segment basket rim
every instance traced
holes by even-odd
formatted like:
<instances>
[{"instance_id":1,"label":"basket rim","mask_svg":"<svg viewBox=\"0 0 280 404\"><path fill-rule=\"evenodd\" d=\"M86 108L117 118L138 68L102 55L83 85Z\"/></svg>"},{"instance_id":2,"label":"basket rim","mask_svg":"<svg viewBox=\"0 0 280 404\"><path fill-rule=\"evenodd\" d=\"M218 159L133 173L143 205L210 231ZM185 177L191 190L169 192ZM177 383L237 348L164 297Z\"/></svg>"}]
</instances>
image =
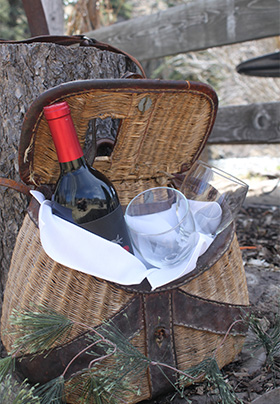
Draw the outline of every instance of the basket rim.
<instances>
[{"instance_id":1,"label":"basket rim","mask_svg":"<svg viewBox=\"0 0 280 404\"><path fill-rule=\"evenodd\" d=\"M157 294L155 293L170 291L180 287L188 283L213 267L224 255L230 247L234 238L235 232L235 226L232 222L228 227L218 234L213 242L206 251L206 252L199 257L195 267L192 271L185 275L153 290L151 290L151 286L146 278L139 284L129 285L124 285L106 280L107 283L127 292L141 294ZM27 213L30 219L38 229L38 221L39 203L32 195L29 205L27 209Z\"/></svg>"}]
</instances>

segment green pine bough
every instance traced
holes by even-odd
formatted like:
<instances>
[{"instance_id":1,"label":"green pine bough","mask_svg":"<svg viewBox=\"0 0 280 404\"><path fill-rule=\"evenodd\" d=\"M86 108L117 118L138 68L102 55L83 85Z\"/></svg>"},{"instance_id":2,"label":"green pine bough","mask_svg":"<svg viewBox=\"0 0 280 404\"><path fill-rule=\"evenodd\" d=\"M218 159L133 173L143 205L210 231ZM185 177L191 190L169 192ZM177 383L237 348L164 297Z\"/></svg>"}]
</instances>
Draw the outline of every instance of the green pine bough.
<instances>
[{"instance_id":1,"label":"green pine bough","mask_svg":"<svg viewBox=\"0 0 280 404\"><path fill-rule=\"evenodd\" d=\"M81 326L91 332L88 336L88 344L85 351L93 357L88 367L71 376L67 381L67 392L70 385L73 392L78 388L80 396L79 402L83 404L93 403L100 404L115 404L126 403L125 398L127 391L131 391L131 381L136 379L150 366L157 366L166 377L165 370L171 368L178 376L178 382L175 384L170 381L176 393L190 403L184 393L184 386L188 383L194 383L204 377L208 387L217 393L222 404L230 404L243 403L236 396L232 388L225 380L215 358L217 351L223 343L215 350L212 357L207 358L193 368L181 371L166 364L152 361L135 348L111 322L106 322L98 331L86 325L71 321L66 317L42 306L33 308L21 313L14 311L11 317L11 323L14 327L15 344L10 355L0 360L0 380L1 386L0 404L11 402L11 404L61 404L66 403L65 392L65 374L70 366L85 350L81 351L69 362L60 376L43 385L28 386L27 380L17 387L17 394L12 401L6 401L13 387L11 376L15 369L15 358L25 353L38 354L50 350L55 342L63 342L74 326ZM275 358L279 356L280 350L280 342L279 338L280 322L278 318L271 333L263 330L257 318L252 315L238 321L246 321L253 332L255 336L253 348L257 348L262 344L265 348L270 368L278 365ZM98 355L92 350L97 346L101 348L103 353ZM99 366L105 359L110 359L108 366ZM140 393L134 390L135 395Z\"/></svg>"}]
</instances>

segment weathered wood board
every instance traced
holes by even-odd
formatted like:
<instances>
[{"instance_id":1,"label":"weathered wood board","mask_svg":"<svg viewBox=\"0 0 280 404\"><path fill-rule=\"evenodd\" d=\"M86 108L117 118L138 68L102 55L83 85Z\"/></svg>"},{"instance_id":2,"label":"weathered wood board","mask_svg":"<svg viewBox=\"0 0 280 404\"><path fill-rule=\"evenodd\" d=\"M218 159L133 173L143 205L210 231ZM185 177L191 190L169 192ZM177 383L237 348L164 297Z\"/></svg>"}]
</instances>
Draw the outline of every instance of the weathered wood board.
<instances>
[{"instance_id":1,"label":"weathered wood board","mask_svg":"<svg viewBox=\"0 0 280 404\"><path fill-rule=\"evenodd\" d=\"M136 18L86 33L86 35L111 44L129 53L141 61L153 59L175 54L198 50L279 35L280 31L279 16L279 0L274 0L193 0L193 1L147 16Z\"/></svg>"},{"instance_id":2,"label":"weathered wood board","mask_svg":"<svg viewBox=\"0 0 280 404\"><path fill-rule=\"evenodd\" d=\"M280 102L272 102L270 103L264 103L245 105L221 107L218 111L215 123L213 129L207 143L227 144L242 143L252 144L261 143L280 143Z\"/></svg>"}]
</instances>

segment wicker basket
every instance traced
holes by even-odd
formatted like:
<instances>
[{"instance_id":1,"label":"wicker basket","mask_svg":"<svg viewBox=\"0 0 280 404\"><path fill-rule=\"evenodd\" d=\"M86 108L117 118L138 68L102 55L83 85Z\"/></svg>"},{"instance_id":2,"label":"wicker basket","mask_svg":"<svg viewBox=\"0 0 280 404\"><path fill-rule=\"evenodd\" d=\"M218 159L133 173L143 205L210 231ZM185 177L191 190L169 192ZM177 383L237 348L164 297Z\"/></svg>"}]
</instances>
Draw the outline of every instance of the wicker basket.
<instances>
[{"instance_id":1,"label":"wicker basket","mask_svg":"<svg viewBox=\"0 0 280 404\"><path fill-rule=\"evenodd\" d=\"M112 319L133 345L149 358L184 370L199 363L219 346L230 328L227 338L217 352L217 360L220 367L231 362L242 347L246 332L239 323L230 327L249 303L246 281L239 247L232 225L218 236L204 255L200 257L194 271L176 281L152 291L144 280L140 285L123 286L90 276L58 264L48 257L41 246L37 222L38 204L33 198L17 238L5 291L2 318L2 340L8 352L14 343L9 318L13 309L21 310L28 309L31 303L44 304L78 322L97 328L106 320ZM47 91L33 103L26 115L22 130L19 152L20 173L24 183L38 186L55 184L59 174L59 168L54 147L47 123L43 115L43 106L62 100L68 101L81 144L85 145L88 123L90 119L111 117L121 122L112 154L106 157L97 157L93 165L110 178L116 187L122 204L126 205L137 193L152 186L169 185L174 181L174 174L188 169L202 151L214 123L217 107L216 93L204 84L190 82L128 79L124 80L92 80L67 83ZM27 356L18 362L18 369L33 382L43 383L61 374L68 360L86 346L84 330L76 326L63 344L58 344L47 357L38 354L31 362ZM140 397L132 392L126 401L132 403L151 398L171 389L171 385L156 367L151 367L131 384L140 391ZM83 354L78 363L73 363L66 375L70 375L87 366L88 356ZM68 393L68 403L77 403L77 395ZM168 377L174 381L173 372L167 372Z\"/></svg>"}]
</instances>

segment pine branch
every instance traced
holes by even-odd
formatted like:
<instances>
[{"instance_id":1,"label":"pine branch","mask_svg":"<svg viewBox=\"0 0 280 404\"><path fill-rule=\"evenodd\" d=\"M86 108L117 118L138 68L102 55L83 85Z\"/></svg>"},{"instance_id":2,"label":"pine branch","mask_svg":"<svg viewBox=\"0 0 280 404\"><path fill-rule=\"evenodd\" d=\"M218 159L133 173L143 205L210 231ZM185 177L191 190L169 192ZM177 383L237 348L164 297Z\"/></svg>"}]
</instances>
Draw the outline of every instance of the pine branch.
<instances>
[{"instance_id":1,"label":"pine branch","mask_svg":"<svg viewBox=\"0 0 280 404\"><path fill-rule=\"evenodd\" d=\"M64 390L64 385L65 381L62 375L58 377L45 384L36 388L35 390L35 394L40 397L40 404L66 404Z\"/></svg>"},{"instance_id":2,"label":"pine branch","mask_svg":"<svg viewBox=\"0 0 280 404\"><path fill-rule=\"evenodd\" d=\"M119 353L122 353L123 357L129 357L131 362L133 360L142 362L146 365L143 367L147 367L150 362L150 360L135 347L129 341L124 335L112 321L107 321L101 326L100 330L100 334L104 336L104 338L115 346L116 346Z\"/></svg>"},{"instance_id":3,"label":"pine branch","mask_svg":"<svg viewBox=\"0 0 280 404\"><path fill-rule=\"evenodd\" d=\"M108 401L108 395L110 392L110 402L117 397L120 403L120 398L123 397L124 392L132 391L131 384L135 381L139 380L139 375L145 372L150 362L146 356L142 354L138 349L134 347L113 323L109 321L103 324L98 331L92 329L93 333L88 335L89 341L88 354L90 354L95 358L89 363L89 368L85 370L87 375L95 378L96 388L93 392L103 391L102 395L106 395ZM89 348L97 345L103 353L98 355ZM101 361L110 359L109 366L100 366ZM76 373L73 377L77 377ZM89 384L91 383L89 379Z\"/></svg>"},{"instance_id":4,"label":"pine branch","mask_svg":"<svg viewBox=\"0 0 280 404\"><path fill-rule=\"evenodd\" d=\"M117 351L114 356L115 362L115 372L118 376L116 379L116 384L121 383L126 383L129 378L130 384L139 381L139 375L145 373L148 367L152 361L143 354L134 346L130 342L116 326L113 322L109 321L104 323L100 330L101 334L105 336L105 338L115 344Z\"/></svg>"},{"instance_id":5,"label":"pine branch","mask_svg":"<svg viewBox=\"0 0 280 404\"><path fill-rule=\"evenodd\" d=\"M231 386L225 381L216 361L215 358L207 358L201 362L197 365L191 368L186 371L186 376L181 375L178 385L183 386L193 381L192 379L193 378L199 379L203 376L209 385L211 387L217 391L222 404L228 404L243 403L236 396ZM189 378L190 374L192 378Z\"/></svg>"},{"instance_id":6,"label":"pine branch","mask_svg":"<svg viewBox=\"0 0 280 404\"><path fill-rule=\"evenodd\" d=\"M234 404L241 401L236 397L236 396L230 384L225 381L223 376L222 373L219 368L216 360L212 359L211 359L207 367L207 370L205 374L206 380L209 381L210 385L214 387L219 393L219 395L222 404Z\"/></svg>"},{"instance_id":7,"label":"pine branch","mask_svg":"<svg viewBox=\"0 0 280 404\"><path fill-rule=\"evenodd\" d=\"M15 358L14 358L11 356L7 356L7 357L0 359L0 383L3 381L8 374L13 372L15 368Z\"/></svg>"},{"instance_id":8,"label":"pine branch","mask_svg":"<svg viewBox=\"0 0 280 404\"><path fill-rule=\"evenodd\" d=\"M20 313L14 310L10 320L11 325L15 327L15 331L11 332L16 338L13 348L17 351L32 353L38 353L52 348L53 344L61 342L65 339L70 332L73 326L73 322L63 315L60 314L48 309L43 306L39 306L36 311L28 310L22 313Z\"/></svg>"},{"instance_id":9,"label":"pine branch","mask_svg":"<svg viewBox=\"0 0 280 404\"><path fill-rule=\"evenodd\" d=\"M0 387L0 404L40 404L39 397L35 395L35 387L30 387L26 380L19 385L18 381L12 380L11 375L8 375L3 381L2 385Z\"/></svg>"},{"instance_id":10,"label":"pine branch","mask_svg":"<svg viewBox=\"0 0 280 404\"><path fill-rule=\"evenodd\" d=\"M14 348L14 352L18 353L24 351L31 353L38 353L50 349L54 343L63 338L71 329L73 325L81 325L89 331L93 331L92 335L88 334L89 339L89 343L85 350L78 353L69 363L66 367L62 376L36 389L36 394L40 395L42 400L42 404L51 402L58 403L63 403L64 375L71 364L85 351L96 356L91 362L89 368L79 372L79 376L83 378L85 389L85 394L89 396L89 386L92 386L94 379L95 388L92 393L101 400L101 393L103 402L113 402L114 397L118 397L118 403L123 392L129 390L126 380L131 373L136 373L135 377L139 377L138 369L143 367L143 358L145 363L144 368L147 368L147 358L128 342L126 338L117 330L107 323L101 327L100 332L83 324L72 322L64 316L44 307L36 307L35 311L29 310L23 313L14 312L10 323L18 328L13 334L21 336L15 341ZM114 355L114 365L104 369L100 367L100 362ZM104 355L98 356L90 349L97 345L104 351ZM140 355L142 362L138 361ZM75 378L77 374L71 376Z\"/></svg>"},{"instance_id":11,"label":"pine branch","mask_svg":"<svg viewBox=\"0 0 280 404\"><path fill-rule=\"evenodd\" d=\"M116 372L112 372L110 368L105 370L91 369L84 369L77 379L71 379L71 392L80 392L80 402L84 404L90 404L93 402L96 404L117 404L126 403L125 399L127 392L132 390L123 382L118 384L116 377Z\"/></svg>"},{"instance_id":12,"label":"pine branch","mask_svg":"<svg viewBox=\"0 0 280 404\"><path fill-rule=\"evenodd\" d=\"M276 315L274 325L269 329L267 331L259 318L252 314L248 321L249 328L252 332L254 336L247 345L251 349L254 351L262 347L263 347L266 353L267 360L267 364L272 370L276 371L280 371L280 318L279 314Z\"/></svg>"},{"instance_id":13,"label":"pine branch","mask_svg":"<svg viewBox=\"0 0 280 404\"><path fill-rule=\"evenodd\" d=\"M26 329L26 335L20 337L15 345L19 350L23 348L30 352L37 352L44 351L52 347L53 343L64 337L71 329L75 325L83 326L88 332L87 336L89 341L87 347L72 358L61 376L36 389L36 394L40 395L42 404L54 403L59 404L64 403L64 376L72 363L82 354L86 352L93 357L88 367L72 375L69 381L73 389L78 389L85 403L90 403L93 398L95 403L124 403L124 393L131 390L131 386L141 379L141 375L147 370L148 366L157 366L175 389L184 399L183 389L187 382L192 382L204 376L210 385L218 391L223 403L228 404L236 403L236 398L230 386L225 382L215 359L216 350L213 357L205 360L195 367L184 372L166 364L152 361L135 348L110 320L103 324L98 330L76 322L72 322L62 315L45 308L40 308L36 312L29 311L17 314L13 319L13 324L19 327L21 336ZM164 370L166 368L171 369L180 376L179 384L173 384L168 378ZM100 366L102 361L106 361L106 366ZM97 354L96 349L101 350L102 354Z\"/></svg>"}]
</instances>

